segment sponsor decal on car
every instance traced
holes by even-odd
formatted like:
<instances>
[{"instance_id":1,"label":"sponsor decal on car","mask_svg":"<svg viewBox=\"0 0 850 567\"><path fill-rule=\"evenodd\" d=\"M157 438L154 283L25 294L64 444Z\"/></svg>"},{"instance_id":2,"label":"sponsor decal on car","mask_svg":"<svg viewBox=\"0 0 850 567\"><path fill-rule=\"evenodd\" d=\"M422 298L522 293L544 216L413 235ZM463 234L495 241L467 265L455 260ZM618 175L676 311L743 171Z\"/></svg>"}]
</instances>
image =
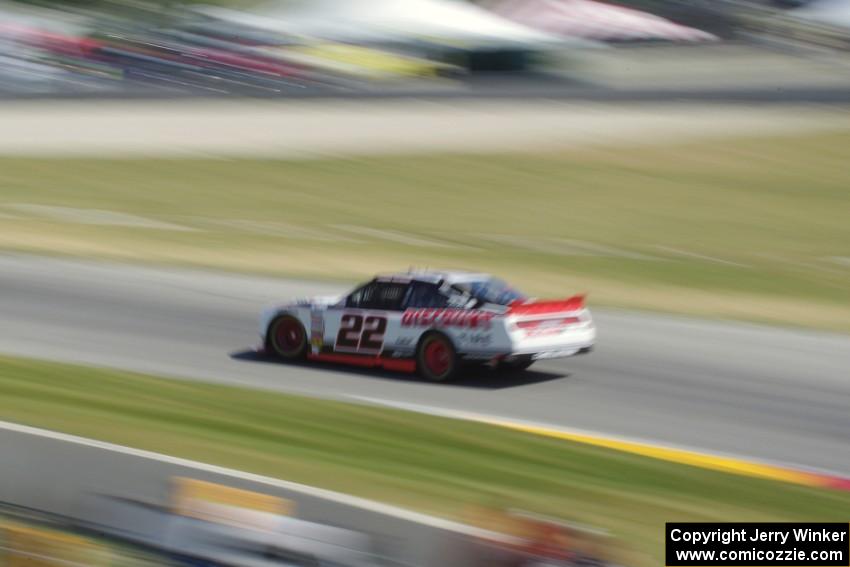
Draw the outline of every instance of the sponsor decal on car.
<instances>
[{"instance_id":1,"label":"sponsor decal on car","mask_svg":"<svg viewBox=\"0 0 850 567\"><path fill-rule=\"evenodd\" d=\"M401 325L407 327L429 327L433 326L440 327L479 328L490 328L492 319L497 315L491 312L446 308L419 308L415 309L407 309L402 316Z\"/></svg>"},{"instance_id":2,"label":"sponsor decal on car","mask_svg":"<svg viewBox=\"0 0 850 567\"><path fill-rule=\"evenodd\" d=\"M324 318L322 312L318 310L311 310L311 349L314 355L321 351L323 345L324 325Z\"/></svg>"},{"instance_id":3,"label":"sponsor decal on car","mask_svg":"<svg viewBox=\"0 0 850 567\"><path fill-rule=\"evenodd\" d=\"M492 341L492 335L488 332L464 331L454 335L455 340L462 344L467 344L473 346L488 346Z\"/></svg>"}]
</instances>

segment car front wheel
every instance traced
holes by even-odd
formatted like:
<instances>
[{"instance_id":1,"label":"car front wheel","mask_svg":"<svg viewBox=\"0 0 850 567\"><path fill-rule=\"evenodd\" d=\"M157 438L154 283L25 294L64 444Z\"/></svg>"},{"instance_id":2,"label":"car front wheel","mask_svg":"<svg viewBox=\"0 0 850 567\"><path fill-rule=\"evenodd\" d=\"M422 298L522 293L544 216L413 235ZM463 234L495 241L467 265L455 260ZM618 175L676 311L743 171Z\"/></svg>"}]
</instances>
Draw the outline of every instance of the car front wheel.
<instances>
[{"instance_id":1,"label":"car front wheel","mask_svg":"<svg viewBox=\"0 0 850 567\"><path fill-rule=\"evenodd\" d=\"M307 338L305 330L301 323L297 318L290 315L283 315L273 320L269 326L266 341L268 350L273 354L281 358L289 360L301 359L306 353L307 347Z\"/></svg>"}]
</instances>

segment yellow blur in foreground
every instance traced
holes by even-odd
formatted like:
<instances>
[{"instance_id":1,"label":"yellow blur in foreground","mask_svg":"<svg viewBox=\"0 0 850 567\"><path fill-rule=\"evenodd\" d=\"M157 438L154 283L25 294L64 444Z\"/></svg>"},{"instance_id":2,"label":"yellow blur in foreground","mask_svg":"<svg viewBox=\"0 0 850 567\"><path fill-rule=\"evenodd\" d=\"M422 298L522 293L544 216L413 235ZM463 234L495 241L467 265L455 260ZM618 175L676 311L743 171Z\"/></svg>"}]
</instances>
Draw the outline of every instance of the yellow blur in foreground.
<instances>
[{"instance_id":1,"label":"yellow blur in foreground","mask_svg":"<svg viewBox=\"0 0 850 567\"><path fill-rule=\"evenodd\" d=\"M111 565L112 556L108 549L85 538L56 531L9 522L0 524L0 539L0 564L10 567L62 567L75 566L95 567Z\"/></svg>"},{"instance_id":2,"label":"yellow blur in foreground","mask_svg":"<svg viewBox=\"0 0 850 567\"><path fill-rule=\"evenodd\" d=\"M172 507L175 514L202 520L238 527L274 531L278 516L289 516L295 513L295 504L288 500L264 494L213 483L187 478L178 477L173 480Z\"/></svg>"}]
</instances>

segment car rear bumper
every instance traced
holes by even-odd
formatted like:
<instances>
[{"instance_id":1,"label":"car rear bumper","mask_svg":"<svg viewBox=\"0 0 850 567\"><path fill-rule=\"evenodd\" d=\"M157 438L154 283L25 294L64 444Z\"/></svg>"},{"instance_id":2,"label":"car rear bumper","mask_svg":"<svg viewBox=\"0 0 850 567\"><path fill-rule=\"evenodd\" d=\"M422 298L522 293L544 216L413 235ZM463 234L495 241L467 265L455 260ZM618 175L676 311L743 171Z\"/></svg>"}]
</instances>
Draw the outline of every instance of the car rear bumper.
<instances>
[{"instance_id":1,"label":"car rear bumper","mask_svg":"<svg viewBox=\"0 0 850 567\"><path fill-rule=\"evenodd\" d=\"M591 343L578 345L562 346L556 348L533 350L515 350L508 352L503 352L481 351L465 353L461 355L463 359L470 360L476 360L498 362L516 360L541 360L571 357L591 353L595 346Z\"/></svg>"},{"instance_id":2,"label":"car rear bumper","mask_svg":"<svg viewBox=\"0 0 850 567\"><path fill-rule=\"evenodd\" d=\"M563 358L590 353L593 349L593 344L575 349L563 349L548 351L542 351L524 355L525 356L529 356L533 360L540 360L558 358ZM517 355L509 355L512 356L524 356L521 354Z\"/></svg>"},{"instance_id":3,"label":"car rear bumper","mask_svg":"<svg viewBox=\"0 0 850 567\"><path fill-rule=\"evenodd\" d=\"M539 336L524 336L519 332L511 333L511 342L509 356L530 356L534 359L561 358L586 353L595 344L596 336L596 331L592 323L588 325L562 333Z\"/></svg>"}]
</instances>

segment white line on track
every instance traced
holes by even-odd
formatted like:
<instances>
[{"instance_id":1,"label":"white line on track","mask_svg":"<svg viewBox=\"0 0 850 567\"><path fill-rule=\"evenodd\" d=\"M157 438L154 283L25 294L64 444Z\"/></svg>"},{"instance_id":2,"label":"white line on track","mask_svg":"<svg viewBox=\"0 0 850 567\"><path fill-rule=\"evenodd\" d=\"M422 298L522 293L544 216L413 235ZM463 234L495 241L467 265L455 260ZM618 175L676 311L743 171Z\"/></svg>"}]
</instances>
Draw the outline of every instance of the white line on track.
<instances>
[{"instance_id":1,"label":"white line on track","mask_svg":"<svg viewBox=\"0 0 850 567\"><path fill-rule=\"evenodd\" d=\"M95 209L78 208L32 204L10 204L5 206L14 210L38 216L42 216L59 221L79 224L113 226L180 231L195 231L196 229L166 222L115 211Z\"/></svg>"},{"instance_id":2,"label":"white line on track","mask_svg":"<svg viewBox=\"0 0 850 567\"><path fill-rule=\"evenodd\" d=\"M287 223L241 219L216 219L200 217L194 217L194 221L204 224L251 233L278 236L293 239L319 241L337 241L358 243L362 240L302 226Z\"/></svg>"},{"instance_id":3,"label":"white line on track","mask_svg":"<svg viewBox=\"0 0 850 567\"><path fill-rule=\"evenodd\" d=\"M750 266L748 265L719 258L666 246L656 245L654 248L662 251L681 256L694 258L727 265L749 268Z\"/></svg>"},{"instance_id":4,"label":"white line on track","mask_svg":"<svg viewBox=\"0 0 850 567\"><path fill-rule=\"evenodd\" d=\"M660 260L660 258L633 252L605 245L584 241L554 237L533 237L522 235L490 234L474 234L473 236L500 244L548 254L563 256L606 257L624 258L646 260Z\"/></svg>"},{"instance_id":5,"label":"white line on track","mask_svg":"<svg viewBox=\"0 0 850 567\"><path fill-rule=\"evenodd\" d=\"M489 234L476 234L475 236L501 245L519 248L549 254L564 256L604 256L597 251L591 251L562 243L551 242L544 240L521 235Z\"/></svg>"},{"instance_id":6,"label":"white line on track","mask_svg":"<svg viewBox=\"0 0 850 567\"><path fill-rule=\"evenodd\" d=\"M346 225L332 225L332 228L344 231L374 238L403 244L413 246L428 247L451 248L471 248L469 247L427 239L395 231L360 226Z\"/></svg>"},{"instance_id":7,"label":"white line on track","mask_svg":"<svg viewBox=\"0 0 850 567\"><path fill-rule=\"evenodd\" d=\"M594 254L602 256L622 257L624 258L644 260L659 260L659 258L629 251L622 249L591 242L577 240L556 238L548 238L553 242L559 242L564 244L581 250L585 250L590 254Z\"/></svg>"}]
</instances>

